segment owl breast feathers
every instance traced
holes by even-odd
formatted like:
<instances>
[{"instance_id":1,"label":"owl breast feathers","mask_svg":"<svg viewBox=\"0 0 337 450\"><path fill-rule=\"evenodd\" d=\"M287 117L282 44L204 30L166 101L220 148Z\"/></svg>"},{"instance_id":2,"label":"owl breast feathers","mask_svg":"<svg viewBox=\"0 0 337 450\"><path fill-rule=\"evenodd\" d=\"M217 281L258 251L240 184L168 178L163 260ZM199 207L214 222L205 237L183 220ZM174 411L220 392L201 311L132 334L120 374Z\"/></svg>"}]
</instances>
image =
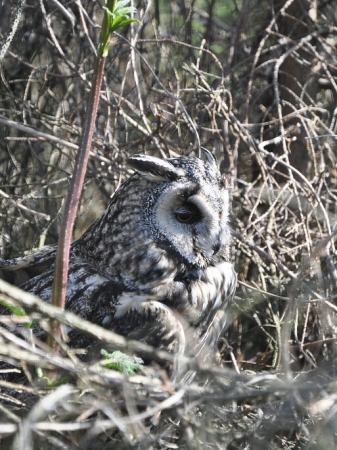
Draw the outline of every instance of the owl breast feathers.
<instances>
[{"instance_id":1,"label":"owl breast feathers","mask_svg":"<svg viewBox=\"0 0 337 450\"><path fill-rule=\"evenodd\" d=\"M129 159L128 163L136 172L117 190L103 215L94 222L81 238L72 243L66 303L67 309L92 322L130 338L139 340L171 352L195 353L193 349L214 348L225 324L226 318L226 307L233 297L236 283L236 277L229 255L231 236L229 224L229 198L215 163L210 154L207 162L195 157L184 157L162 160L154 157L139 155ZM48 247L31 255L2 263L0 267L5 277L12 283L19 283L23 289L50 301L54 271L55 247ZM69 331L69 345L75 348L88 348L92 343L89 338L74 331ZM18 281L23 273L27 281Z\"/></svg>"}]
</instances>

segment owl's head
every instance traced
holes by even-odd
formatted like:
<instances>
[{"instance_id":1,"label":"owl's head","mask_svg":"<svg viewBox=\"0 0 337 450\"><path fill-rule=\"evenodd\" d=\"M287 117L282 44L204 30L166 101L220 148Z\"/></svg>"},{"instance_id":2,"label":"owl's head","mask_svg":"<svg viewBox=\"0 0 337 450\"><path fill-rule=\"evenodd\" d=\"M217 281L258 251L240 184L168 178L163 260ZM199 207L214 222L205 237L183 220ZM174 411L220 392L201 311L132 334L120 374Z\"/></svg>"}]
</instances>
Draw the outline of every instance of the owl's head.
<instances>
[{"instance_id":1,"label":"owl's head","mask_svg":"<svg viewBox=\"0 0 337 450\"><path fill-rule=\"evenodd\" d=\"M214 159L210 154L206 153L207 161L194 157L181 157L163 160L158 158L145 155L138 155L128 159L128 164L137 171L136 178L141 177L146 183L146 189L142 193L142 221L156 244L175 257L187 267L195 269L202 269L210 264L222 261L228 257L228 247L230 243L230 229L228 221L229 213L229 196Z\"/></svg>"}]
</instances>

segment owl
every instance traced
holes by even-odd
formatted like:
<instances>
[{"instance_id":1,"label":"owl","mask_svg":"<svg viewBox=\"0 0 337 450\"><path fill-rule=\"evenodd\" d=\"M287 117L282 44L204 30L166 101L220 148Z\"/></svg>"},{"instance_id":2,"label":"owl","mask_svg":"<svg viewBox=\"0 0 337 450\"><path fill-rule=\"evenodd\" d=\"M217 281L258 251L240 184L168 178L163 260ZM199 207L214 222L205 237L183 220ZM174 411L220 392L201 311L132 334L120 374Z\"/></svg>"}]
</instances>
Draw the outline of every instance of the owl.
<instances>
[{"instance_id":1,"label":"owl","mask_svg":"<svg viewBox=\"0 0 337 450\"><path fill-rule=\"evenodd\" d=\"M207 160L186 156L162 160L153 156L137 155L128 159L128 165L136 171L115 193L105 211L71 247L66 300L66 308L84 319L125 336L173 353L196 355L206 348L208 352L215 348L226 321L226 308L233 298L236 284L236 275L230 258L231 232L229 221L229 196L212 155L206 152ZM51 298L56 247L47 247L33 254L13 260L0 262L0 268L4 278L49 302ZM69 347L91 349L92 339L74 330L68 330Z\"/></svg>"}]
</instances>

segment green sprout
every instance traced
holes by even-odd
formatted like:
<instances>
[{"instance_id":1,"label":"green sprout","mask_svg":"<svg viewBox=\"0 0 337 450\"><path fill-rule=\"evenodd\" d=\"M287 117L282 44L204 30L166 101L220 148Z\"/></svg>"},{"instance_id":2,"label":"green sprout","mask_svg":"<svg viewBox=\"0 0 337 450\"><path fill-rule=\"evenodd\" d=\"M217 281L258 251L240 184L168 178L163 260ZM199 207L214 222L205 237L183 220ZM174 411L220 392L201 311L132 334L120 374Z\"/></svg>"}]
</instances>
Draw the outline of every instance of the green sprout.
<instances>
[{"instance_id":1,"label":"green sprout","mask_svg":"<svg viewBox=\"0 0 337 450\"><path fill-rule=\"evenodd\" d=\"M49 378L45 375L45 371L43 370L39 367L37 367L36 370L36 374L39 381L39 385L43 388L55 388L68 383L72 381L72 377L70 376L66 376L62 378Z\"/></svg>"},{"instance_id":2,"label":"green sprout","mask_svg":"<svg viewBox=\"0 0 337 450\"><path fill-rule=\"evenodd\" d=\"M135 12L136 8L130 6L126 7L130 0L120 0L116 2L115 0L105 0L105 5L104 9L106 13L103 22L101 31L100 42L98 48L98 57L106 57L108 53L110 38L111 33L112 33L123 26L132 23L138 23L138 20L131 18L129 15Z\"/></svg>"},{"instance_id":3,"label":"green sprout","mask_svg":"<svg viewBox=\"0 0 337 450\"><path fill-rule=\"evenodd\" d=\"M101 353L104 358L103 366L108 368L116 370L128 375L133 375L137 372L143 369L143 360L138 357L133 357L118 351L112 352L114 353L109 353L105 350L101 350Z\"/></svg>"},{"instance_id":4,"label":"green sprout","mask_svg":"<svg viewBox=\"0 0 337 450\"><path fill-rule=\"evenodd\" d=\"M0 300L0 305L4 306L5 307L13 314L19 317L21 317L28 316L26 312L21 308L10 304L4 301ZM32 322L27 320L27 321L28 322L23 325L27 328L31 328L33 324Z\"/></svg>"}]
</instances>

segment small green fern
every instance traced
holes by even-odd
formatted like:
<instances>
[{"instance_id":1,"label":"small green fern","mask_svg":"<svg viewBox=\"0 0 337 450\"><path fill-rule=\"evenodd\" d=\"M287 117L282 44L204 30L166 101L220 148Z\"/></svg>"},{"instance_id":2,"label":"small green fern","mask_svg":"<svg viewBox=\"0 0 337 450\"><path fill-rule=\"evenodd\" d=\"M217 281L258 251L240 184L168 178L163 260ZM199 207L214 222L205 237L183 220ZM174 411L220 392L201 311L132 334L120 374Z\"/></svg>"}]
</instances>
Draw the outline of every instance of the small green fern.
<instances>
[{"instance_id":1,"label":"small green fern","mask_svg":"<svg viewBox=\"0 0 337 450\"><path fill-rule=\"evenodd\" d=\"M108 353L106 350L102 349L101 353L104 358L103 366L108 368L116 370L128 375L133 375L137 372L143 369L143 365L144 363L142 359L138 357L133 357L121 352L122 351L116 351L112 353Z\"/></svg>"}]
</instances>

